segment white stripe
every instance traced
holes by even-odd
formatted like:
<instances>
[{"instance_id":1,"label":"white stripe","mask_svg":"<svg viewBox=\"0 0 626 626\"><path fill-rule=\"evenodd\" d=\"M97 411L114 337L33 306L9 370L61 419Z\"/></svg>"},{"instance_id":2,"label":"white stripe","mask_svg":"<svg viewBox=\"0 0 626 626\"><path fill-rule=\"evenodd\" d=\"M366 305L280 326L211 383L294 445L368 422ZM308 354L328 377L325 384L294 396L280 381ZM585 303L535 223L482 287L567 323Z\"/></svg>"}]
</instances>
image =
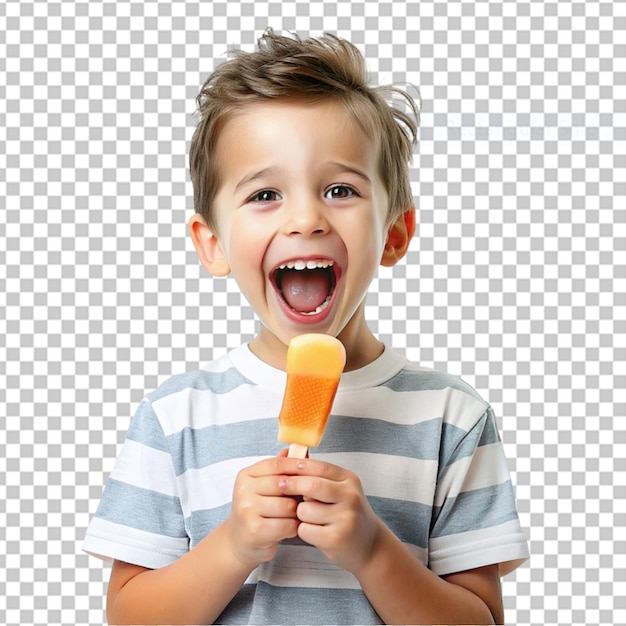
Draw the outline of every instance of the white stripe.
<instances>
[{"instance_id":1,"label":"white stripe","mask_svg":"<svg viewBox=\"0 0 626 626\"><path fill-rule=\"evenodd\" d=\"M178 488L170 454L145 445L130 439L126 439L111 473L111 478L138 487L158 492L170 496L178 496Z\"/></svg>"},{"instance_id":2,"label":"white stripe","mask_svg":"<svg viewBox=\"0 0 626 626\"><path fill-rule=\"evenodd\" d=\"M442 506L446 498L456 497L459 493L501 484L511 479L503 451L501 441L477 448L474 455L463 458L446 468L439 481L434 502L435 506Z\"/></svg>"},{"instance_id":3,"label":"white stripe","mask_svg":"<svg viewBox=\"0 0 626 626\"><path fill-rule=\"evenodd\" d=\"M134 563L140 560L143 566L154 569L170 564L188 552L188 540L184 538L173 538L140 530L95 517L90 522L89 531L85 538L82 549L89 554L108 561L114 559Z\"/></svg>"},{"instance_id":4,"label":"white stripe","mask_svg":"<svg viewBox=\"0 0 626 626\"><path fill-rule=\"evenodd\" d=\"M434 403L438 397L440 402L445 398L445 406L443 414L445 422L466 431L470 431L484 414L489 406L483 401L478 399L467 393L449 387L445 392L433 390L434 391L424 392L433 398Z\"/></svg>"},{"instance_id":5,"label":"white stripe","mask_svg":"<svg viewBox=\"0 0 626 626\"><path fill-rule=\"evenodd\" d=\"M519 561L528 558L527 540L521 529L519 520L515 519L494 527L450 535L431 539L429 543L430 553L430 568L439 575L471 569L484 565L496 563L501 563L501 576L513 569L515 565L519 565Z\"/></svg>"},{"instance_id":6,"label":"white stripe","mask_svg":"<svg viewBox=\"0 0 626 626\"><path fill-rule=\"evenodd\" d=\"M354 392L338 392L331 412L336 415L378 419L397 424L415 425L432 419L445 418L447 422L465 430L470 430L486 409L486 405L468 394L455 389L399 392L385 387ZM210 391L187 388L154 401L152 405L159 418L166 436L174 434L186 427L203 428L215 424L218 416L220 425L278 417L282 400L282 391L261 390L250 385L242 385L225 394L216 394ZM254 407L246 410L242 412L242 407ZM181 415L187 417L185 421L180 420Z\"/></svg>"},{"instance_id":7,"label":"white stripe","mask_svg":"<svg viewBox=\"0 0 626 626\"><path fill-rule=\"evenodd\" d=\"M246 581L246 584L253 584L262 581L275 586L284 587L319 588L324 589L361 589L359 582L352 574L334 565L316 547L304 545L289 545L279 544L277 555L273 561L263 564L253 571ZM427 564L428 560L427 550L409 544L405 544L409 549L423 564Z\"/></svg>"},{"instance_id":8,"label":"white stripe","mask_svg":"<svg viewBox=\"0 0 626 626\"><path fill-rule=\"evenodd\" d=\"M234 367L233 363L229 357L229 353L226 353L212 361L206 362L201 365L200 369L204 371L218 373L222 373Z\"/></svg>"},{"instance_id":9,"label":"white stripe","mask_svg":"<svg viewBox=\"0 0 626 626\"><path fill-rule=\"evenodd\" d=\"M281 394L272 392L261 393L258 388L248 385L240 385L228 393L216 394L209 390L200 390L188 388L166 396L153 402L153 409L157 413L166 437L179 432L186 427L201 429L215 424L224 425L266 418L277 417L282 399Z\"/></svg>"},{"instance_id":10,"label":"white stripe","mask_svg":"<svg viewBox=\"0 0 626 626\"><path fill-rule=\"evenodd\" d=\"M314 459L326 461L354 472L359 476L365 495L416 501L431 507L438 462L370 453L338 453L336 454L316 454ZM243 457L224 461L201 468L188 470L178 478L178 490L185 517L189 517L191 513L190 502L193 502L193 510L216 508L230 503L237 475L240 471L267 457Z\"/></svg>"},{"instance_id":11,"label":"white stripe","mask_svg":"<svg viewBox=\"0 0 626 626\"><path fill-rule=\"evenodd\" d=\"M277 555L274 560L263 564L251 573L246 583L266 582L276 586L285 587L358 589L360 585L355 577L348 572L334 565L324 556L320 550L312 546L295 546L279 544Z\"/></svg>"},{"instance_id":12,"label":"white stripe","mask_svg":"<svg viewBox=\"0 0 626 626\"><path fill-rule=\"evenodd\" d=\"M486 405L468 394L452 388L444 390L396 391L386 387L379 387L374 389L368 389L342 393L340 388L333 407L333 414L384 420L390 423L410 425L418 424L429 420L445 418L449 422L449 416L454 416L454 425L465 430L471 429L486 409Z\"/></svg>"},{"instance_id":13,"label":"white stripe","mask_svg":"<svg viewBox=\"0 0 626 626\"><path fill-rule=\"evenodd\" d=\"M181 504L185 518L189 517L193 511L215 508L231 503L232 499L234 484L238 474L242 470L267 457L242 457L217 463L198 469L190 469L178 477L178 481ZM190 507L193 502L193 509Z\"/></svg>"},{"instance_id":14,"label":"white stripe","mask_svg":"<svg viewBox=\"0 0 626 626\"><path fill-rule=\"evenodd\" d=\"M356 452L354 453L342 453L314 454L315 458L340 466L356 473L359 477L365 494L371 496L413 501L432 507L432 501L437 472L438 460L427 460L373 453Z\"/></svg>"}]
</instances>

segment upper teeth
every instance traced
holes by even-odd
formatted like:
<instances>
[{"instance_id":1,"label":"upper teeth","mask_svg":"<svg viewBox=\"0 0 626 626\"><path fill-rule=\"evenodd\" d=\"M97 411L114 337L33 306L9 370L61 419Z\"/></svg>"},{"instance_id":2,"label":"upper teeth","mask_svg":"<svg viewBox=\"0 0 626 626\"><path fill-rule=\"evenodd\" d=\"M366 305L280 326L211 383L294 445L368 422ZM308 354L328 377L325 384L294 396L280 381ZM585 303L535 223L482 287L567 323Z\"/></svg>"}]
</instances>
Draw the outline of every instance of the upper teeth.
<instances>
[{"instance_id":1,"label":"upper teeth","mask_svg":"<svg viewBox=\"0 0 626 626\"><path fill-rule=\"evenodd\" d=\"M321 268L326 268L333 265L333 262L329 260L310 260L306 261L302 260L298 260L292 261L280 265L278 269L291 269L300 270L309 269L309 270Z\"/></svg>"}]
</instances>

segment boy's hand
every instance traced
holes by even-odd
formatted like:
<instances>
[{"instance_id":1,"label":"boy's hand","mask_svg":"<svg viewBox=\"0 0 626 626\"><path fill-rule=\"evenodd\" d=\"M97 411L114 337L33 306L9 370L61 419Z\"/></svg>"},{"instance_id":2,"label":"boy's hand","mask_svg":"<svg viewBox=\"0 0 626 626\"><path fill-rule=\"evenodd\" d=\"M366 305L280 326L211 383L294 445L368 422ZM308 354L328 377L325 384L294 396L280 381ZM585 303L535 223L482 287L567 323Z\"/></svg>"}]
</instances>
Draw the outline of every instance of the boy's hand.
<instances>
[{"instance_id":1,"label":"boy's hand","mask_svg":"<svg viewBox=\"0 0 626 626\"><path fill-rule=\"evenodd\" d=\"M296 536L299 523L296 515L297 501L290 497L285 497L281 486L285 480L284 469L286 449L276 457L261 461L240 472L234 486L231 512L226 523L229 528L233 553L243 563L252 568L263 562L271 560L275 555L279 541Z\"/></svg>"},{"instance_id":2,"label":"boy's hand","mask_svg":"<svg viewBox=\"0 0 626 626\"><path fill-rule=\"evenodd\" d=\"M297 507L297 516L300 521L297 532L301 539L321 550L337 566L354 573L366 564L373 552L379 535L382 523L373 511L365 496L358 476L352 472L337 466L317 460L306 459L297 462L297 475L288 476L282 483L284 495L301 496L305 499Z\"/></svg>"}]
</instances>

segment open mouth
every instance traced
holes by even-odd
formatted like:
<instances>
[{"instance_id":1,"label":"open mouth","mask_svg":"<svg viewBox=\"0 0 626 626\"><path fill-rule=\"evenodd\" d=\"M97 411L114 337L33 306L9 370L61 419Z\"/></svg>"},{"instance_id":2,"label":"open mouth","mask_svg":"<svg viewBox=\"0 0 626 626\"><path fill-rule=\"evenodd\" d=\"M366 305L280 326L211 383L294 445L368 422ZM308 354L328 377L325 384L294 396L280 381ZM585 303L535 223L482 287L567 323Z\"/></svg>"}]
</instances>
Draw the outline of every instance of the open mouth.
<instances>
[{"instance_id":1,"label":"open mouth","mask_svg":"<svg viewBox=\"0 0 626 626\"><path fill-rule=\"evenodd\" d=\"M321 258L317 259L298 259L282 264L272 272L272 280L278 292L286 304L295 312L305 315L316 315L325 310L331 300L338 278L338 270L332 260Z\"/></svg>"}]
</instances>

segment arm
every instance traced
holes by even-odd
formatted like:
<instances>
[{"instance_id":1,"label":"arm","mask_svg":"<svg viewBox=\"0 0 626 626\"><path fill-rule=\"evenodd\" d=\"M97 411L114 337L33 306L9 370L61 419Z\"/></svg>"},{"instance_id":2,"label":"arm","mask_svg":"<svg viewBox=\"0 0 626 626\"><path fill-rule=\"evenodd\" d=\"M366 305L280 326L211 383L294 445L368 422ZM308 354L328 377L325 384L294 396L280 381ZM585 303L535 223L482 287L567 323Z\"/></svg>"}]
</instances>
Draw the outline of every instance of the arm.
<instances>
[{"instance_id":1,"label":"arm","mask_svg":"<svg viewBox=\"0 0 626 626\"><path fill-rule=\"evenodd\" d=\"M144 624L148 623L195 624L214 622L241 587L252 570L260 564L273 558L280 540L296 536L298 523L295 514L297 504L294 499L283 497L278 487L285 459L275 458L262 461L239 473L235 483L231 513L226 521L209 534L193 549L172 564L157 570L152 570L118 561L113 566L107 599L107 617L110 624Z\"/></svg>"},{"instance_id":2,"label":"arm","mask_svg":"<svg viewBox=\"0 0 626 626\"><path fill-rule=\"evenodd\" d=\"M503 613L498 570L496 565L460 573L441 578L424 566L375 514L364 496L358 477L353 473L333 465L308 459L299 463L298 474L285 480L283 485L286 495L303 495L304 501L298 505L297 514L301 522L297 533L305 541L318 547L332 562L354 574L375 610L385 623L441 623L486 624L503 621Z\"/></svg>"},{"instance_id":3,"label":"arm","mask_svg":"<svg viewBox=\"0 0 626 626\"><path fill-rule=\"evenodd\" d=\"M210 534L191 551L170 565L160 569L152 570L115 560L112 570L107 597L107 616L109 624L172 623L191 624L212 623L238 591L253 568L238 562L230 547L227 525L222 525Z\"/></svg>"},{"instance_id":4,"label":"arm","mask_svg":"<svg viewBox=\"0 0 626 626\"><path fill-rule=\"evenodd\" d=\"M419 562L415 557L388 528L384 527L380 531L369 559L355 573L366 595L385 623L425 623L502 624L504 619L498 565L494 565L440 577Z\"/></svg>"}]
</instances>

